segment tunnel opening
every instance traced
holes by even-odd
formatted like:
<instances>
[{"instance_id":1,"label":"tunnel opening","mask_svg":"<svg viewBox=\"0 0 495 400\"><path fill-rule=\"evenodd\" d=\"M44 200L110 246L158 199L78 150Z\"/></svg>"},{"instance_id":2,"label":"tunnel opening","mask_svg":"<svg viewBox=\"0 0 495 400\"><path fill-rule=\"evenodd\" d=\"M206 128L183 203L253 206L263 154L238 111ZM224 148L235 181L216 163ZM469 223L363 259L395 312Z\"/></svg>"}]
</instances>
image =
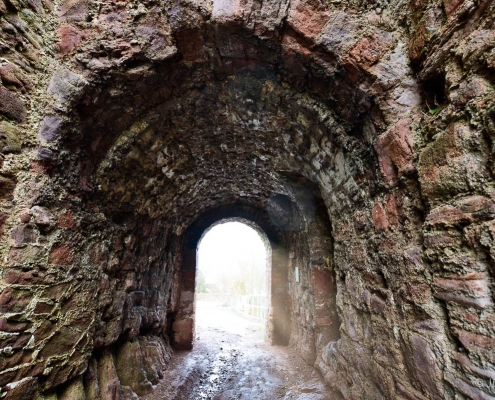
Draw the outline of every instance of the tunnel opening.
<instances>
[{"instance_id":1,"label":"tunnel opening","mask_svg":"<svg viewBox=\"0 0 495 400\"><path fill-rule=\"evenodd\" d=\"M229 332L237 332L241 335L250 337L253 341L262 341L267 339L268 323L271 297L269 291L271 280L271 248L267 238L260 228L239 219L220 221L206 230L198 245L195 299L195 341L202 337L201 332L210 329L223 330Z\"/></svg>"},{"instance_id":2,"label":"tunnel opening","mask_svg":"<svg viewBox=\"0 0 495 400\"><path fill-rule=\"evenodd\" d=\"M273 223L266 212L238 202L215 208L205 213L200 217L189 227L184 236L183 255L181 266L181 284L178 304L174 319L172 342L176 349L191 349L193 345L194 331L194 301L196 294L198 250L202 238L219 223L238 221L255 230L262 240L267 258L264 279L267 290L269 307L265 325L265 336L270 343L287 345L290 337L290 312L288 294L286 289L287 275L287 254L282 233Z\"/></svg>"},{"instance_id":3,"label":"tunnel opening","mask_svg":"<svg viewBox=\"0 0 495 400\"><path fill-rule=\"evenodd\" d=\"M8 2L5 9L0 1L0 15L9 22L1 28L14 40L24 37L23 52L9 40L1 68L0 175L0 230L3 234L0 294L1 334L6 340L0 359L0 397L6 392L46 393L55 391L65 400L65 385L83 398L130 397L150 391L170 363L170 344L187 349L193 345L197 245L206 228L226 218L246 218L264 230L272 248L272 323L268 333L271 344L289 344L347 398L448 398L494 394L487 382L473 387L474 374L492 369L493 319L493 151L485 139L493 137L493 53L485 21L492 22L494 3L445 5L446 22L438 5L410 13L408 1L379 5L298 0L277 2L185 1L142 2L61 0L52 8L49 1ZM422 61L414 72L409 62ZM43 52L44 44L56 52Z\"/></svg>"}]
</instances>

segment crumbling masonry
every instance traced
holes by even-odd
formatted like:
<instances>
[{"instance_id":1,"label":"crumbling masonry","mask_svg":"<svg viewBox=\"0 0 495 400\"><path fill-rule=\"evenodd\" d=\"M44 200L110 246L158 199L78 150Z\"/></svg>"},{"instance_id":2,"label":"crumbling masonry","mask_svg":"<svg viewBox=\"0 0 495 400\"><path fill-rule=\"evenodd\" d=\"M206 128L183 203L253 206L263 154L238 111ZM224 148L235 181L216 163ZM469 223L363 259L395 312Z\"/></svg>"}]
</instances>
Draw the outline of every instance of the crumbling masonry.
<instances>
[{"instance_id":1,"label":"crumbling masonry","mask_svg":"<svg viewBox=\"0 0 495 400\"><path fill-rule=\"evenodd\" d=\"M54 0L0 0L0 225L1 239L0 322L0 390L5 399L131 399L151 391L170 361L172 347L191 348L194 328L195 251L200 236L214 223L228 218L248 220L265 233L272 249L270 336L273 343L290 344L346 399L495 399L495 324L494 301L495 253L495 4L493 0Z\"/></svg>"}]
</instances>

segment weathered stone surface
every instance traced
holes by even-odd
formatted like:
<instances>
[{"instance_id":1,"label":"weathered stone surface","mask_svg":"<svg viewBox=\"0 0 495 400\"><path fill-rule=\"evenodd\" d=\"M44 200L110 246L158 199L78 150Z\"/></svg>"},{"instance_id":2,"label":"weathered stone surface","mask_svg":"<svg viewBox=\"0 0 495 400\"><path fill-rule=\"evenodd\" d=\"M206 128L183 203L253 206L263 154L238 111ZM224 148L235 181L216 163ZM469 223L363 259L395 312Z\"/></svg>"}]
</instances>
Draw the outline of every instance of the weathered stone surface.
<instances>
[{"instance_id":1,"label":"weathered stone surface","mask_svg":"<svg viewBox=\"0 0 495 400\"><path fill-rule=\"evenodd\" d=\"M13 192L16 186L16 183L14 179L7 177L0 176L0 199L7 200L12 200L13 196Z\"/></svg>"},{"instance_id":2,"label":"weathered stone surface","mask_svg":"<svg viewBox=\"0 0 495 400\"><path fill-rule=\"evenodd\" d=\"M404 119L399 121L386 133L379 137L375 145L375 149L378 155L381 170L388 185L394 185L398 176L409 173L415 168L412 163L413 145L413 141L411 129L412 120L408 119Z\"/></svg>"},{"instance_id":3,"label":"weathered stone surface","mask_svg":"<svg viewBox=\"0 0 495 400\"><path fill-rule=\"evenodd\" d=\"M15 95L11 92L0 86L0 113L19 122L24 122L26 115L26 110L24 105L20 99Z\"/></svg>"},{"instance_id":4,"label":"weathered stone surface","mask_svg":"<svg viewBox=\"0 0 495 400\"><path fill-rule=\"evenodd\" d=\"M436 361L436 357L429 343L421 336L413 334L411 337L411 343L413 356L417 374L422 386L425 388L428 393L432 393L436 396L443 397L443 390L438 383L442 375L439 367Z\"/></svg>"},{"instance_id":5,"label":"weathered stone surface","mask_svg":"<svg viewBox=\"0 0 495 400\"><path fill-rule=\"evenodd\" d=\"M86 21L89 17L90 0L65 0L61 2L59 15L59 19L64 22L79 22Z\"/></svg>"},{"instance_id":6,"label":"weathered stone surface","mask_svg":"<svg viewBox=\"0 0 495 400\"><path fill-rule=\"evenodd\" d=\"M53 222L53 217L50 211L50 210L45 207L37 206L35 206L30 209L30 212L33 216L34 222L38 225L52 225L54 221Z\"/></svg>"},{"instance_id":7,"label":"weathered stone surface","mask_svg":"<svg viewBox=\"0 0 495 400\"><path fill-rule=\"evenodd\" d=\"M26 377L19 381L8 384L6 388L7 390L6 396L3 398L10 400L28 400L33 399L36 394L38 383L36 378Z\"/></svg>"},{"instance_id":8,"label":"weathered stone surface","mask_svg":"<svg viewBox=\"0 0 495 400\"><path fill-rule=\"evenodd\" d=\"M60 50L59 50L61 54L68 54L75 50L79 45L83 39L83 33L78 29L72 25L68 24L64 24L58 28L57 33L59 37L59 46Z\"/></svg>"},{"instance_id":9,"label":"weathered stone surface","mask_svg":"<svg viewBox=\"0 0 495 400\"><path fill-rule=\"evenodd\" d=\"M83 383L82 378L78 378L73 382L71 382L68 386L58 393L57 400L86 400L86 397Z\"/></svg>"},{"instance_id":10,"label":"weathered stone surface","mask_svg":"<svg viewBox=\"0 0 495 400\"><path fill-rule=\"evenodd\" d=\"M144 51L151 60L160 61L166 60L176 54L177 48L175 47L168 23L163 15L158 8L154 8L147 13L145 17L141 18L135 31L138 38L142 40Z\"/></svg>"},{"instance_id":11,"label":"weathered stone surface","mask_svg":"<svg viewBox=\"0 0 495 400\"><path fill-rule=\"evenodd\" d=\"M38 134L41 139L47 143L53 142L59 138L62 120L59 116L53 115L49 115L44 118L40 125Z\"/></svg>"},{"instance_id":12,"label":"weathered stone surface","mask_svg":"<svg viewBox=\"0 0 495 400\"><path fill-rule=\"evenodd\" d=\"M68 265L72 263L73 259L73 251L68 245L64 244L54 245L51 249L49 255L49 262L56 265Z\"/></svg>"},{"instance_id":13,"label":"weathered stone surface","mask_svg":"<svg viewBox=\"0 0 495 400\"><path fill-rule=\"evenodd\" d=\"M16 126L4 121L5 122L0 123L0 152L5 153L13 152L17 152L21 150L22 139L21 132Z\"/></svg>"},{"instance_id":14,"label":"weathered stone surface","mask_svg":"<svg viewBox=\"0 0 495 400\"><path fill-rule=\"evenodd\" d=\"M495 117L493 98L495 58L494 6L492 2L433 1L377 2L266 1L94 2L88 0L40 1L0 1L0 115L0 231L3 235L0 293L1 329L14 353L1 359L0 390L24 377L39 382L39 390L62 392L72 386L76 397L92 399L132 399L158 381L171 356L166 340L191 347L194 335L195 238L220 219L239 217L260 223L272 248L270 339L275 343L289 343L347 399L420 399L494 396L486 384L493 361L493 262L495 255L494 167ZM475 376L486 382L475 388ZM464 347L462 358L454 349Z\"/></svg>"},{"instance_id":15,"label":"weathered stone surface","mask_svg":"<svg viewBox=\"0 0 495 400\"><path fill-rule=\"evenodd\" d=\"M136 394L141 396L151 392L152 388L152 384L148 379L143 363L144 359L142 351L140 340L135 340L125 343L118 351L116 361L116 370L122 385L130 387Z\"/></svg>"},{"instance_id":16,"label":"weathered stone surface","mask_svg":"<svg viewBox=\"0 0 495 400\"><path fill-rule=\"evenodd\" d=\"M98 362L97 370L99 386L99 399L106 400L124 400L121 385L116 371L113 357L110 351L106 350Z\"/></svg>"},{"instance_id":17,"label":"weathered stone surface","mask_svg":"<svg viewBox=\"0 0 495 400\"><path fill-rule=\"evenodd\" d=\"M56 71L51 80L48 87L47 92L55 97L59 102L63 104L78 100L82 96L84 89L87 84L84 78L66 69L60 69Z\"/></svg>"}]
</instances>

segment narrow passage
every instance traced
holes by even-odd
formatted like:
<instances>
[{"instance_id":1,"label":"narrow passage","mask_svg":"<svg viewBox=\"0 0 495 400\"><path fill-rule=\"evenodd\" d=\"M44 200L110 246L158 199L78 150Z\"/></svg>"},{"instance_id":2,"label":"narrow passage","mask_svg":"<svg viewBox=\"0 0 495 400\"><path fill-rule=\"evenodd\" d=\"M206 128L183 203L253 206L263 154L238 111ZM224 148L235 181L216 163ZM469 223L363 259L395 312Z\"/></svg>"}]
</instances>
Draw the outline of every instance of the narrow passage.
<instances>
[{"instance_id":1,"label":"narrow passage","mask_svg":"<svg viewBox=\"0 0 495 400\"><path fill-rule=\"evenodd\" d=\"M303 400L331 400L335 399L317 371L305 364L301 358L288 347L271 346L263 340L263 325L248 319L238 314L221 301L198 301L196 307L197 322L195 346L192 351L176 352L172 362L164 377L156 387L153 393L142 398L146 400L231 400L235 399L256 400L294 399Z\"/></svg>"}]
</instances>

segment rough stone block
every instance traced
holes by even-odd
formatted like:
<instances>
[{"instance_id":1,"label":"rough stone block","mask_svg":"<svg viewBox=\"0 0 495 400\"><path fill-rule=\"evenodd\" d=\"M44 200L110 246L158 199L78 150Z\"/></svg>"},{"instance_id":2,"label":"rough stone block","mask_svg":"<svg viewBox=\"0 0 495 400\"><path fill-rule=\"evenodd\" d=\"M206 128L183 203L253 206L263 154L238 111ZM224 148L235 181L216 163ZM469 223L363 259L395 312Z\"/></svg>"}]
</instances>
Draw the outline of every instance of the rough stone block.
<instances>
[{"instance_id":1,"label":"rough stone block","mask_svg":"<svg viewBox=\"0 0 495 400\"><path fill-rule=\"evenodd\" d=\"M49 255L49 263L57 265L70 265L73 261L74 257L72 248L65 244L55 244L51 249Z\"/></svg>"},{"instance_id":2,"label":"rough stone block","mask_svg":"<svg viewBox=\"0 0 495 400\"><path fill-rule=\"evenodd\" d=\"M37 392L38 382L37 378L30 377L26 377L21 380L16 382L10 383L6 387L7 393L3 399L6 400L32 400L35 396Z\"/></svg>"},{"instance_id":3,"label":"rough stone block","mask_svg":"<svg viewBox=\"0 0 495 400\"><path fill-rule=\"evenodd\" d=\"M0 294L0 312L4 313L19 312L23 312L31 300L32 294L27 290L23 290L15 288L7 287L2 290Z\"/></svg>"},{"instance_id":4,"label":"rough stone block","mask_svg":"<svg viewBox=\"0 0 495 400\"><path fill-rule=\"evenodd\" d=\"M59 52L62 54L69 54L75 50L79 45L83 39L84 35L82 31L70 24L64 24L57 29L57 34L59 38Z\"/></svg>"},{"instance_id":5,"label":"rough stone block","mask_svg":"<svg viewBox=\"0 0 495 400\"><path fill-rule=\"evenodd\" d=\"M61 132L62 119L56 115L47 115L43 120L40 125L38 134L41 139L46 143L50 143L57 140L60 136Z\"/></svg>"},{"instance_id":6,"label":"rough stone block","mask_svg":"<svg viewBox=\"0 0 495 400\"><path fill-rule=\"evenodd\" d=\"M46 343L39 354L44 358L47 359L50 357L55 357L63 355L70 352L78 342L81 338L81 334L75 330L64 326L59 329Z\"/></svg>"},{"instance_id":7,"label":"rough stone block","mask_svg":"<svg viewBox=\"0 0 495 400\"><path fill-rule=\"evenodd\" d=\"M54 74L48 86L47 92L52 95L62 104L69 104L79 99L83 94L88 83L84 78L66 69L58 69Z\"/></svg>"},{"instance_id":8,"label":"rough stone block","mask_svg":"<svg viewBox=\"0 0 495 400\"><path fill-rule=\"evenodd\" d=\"M329 19L331 14L326 4L313 0L308 1L298 0L290 3L289 15L287 19L288 24L296 31L306 37L315 41L322 31L325 25Z\"/></svg>"},{"instance_id":9,"label":"rough stone block","mask_svg":"<svg viewBox=\"0 0 495 400\"><path fill-rule=\"evenodd\" d=\"M114 359L110 351L107 348L98 362L97 370L99 385L99 395L98 399L105 400L124 400L120 382L115 368Z\"/></svg>"},{"instance_id":10,"label":"rough stone block","mask_svg":"<svg viewBox=\"0 0 495 400\"><path fill-rule=\"evenodd\" d=\"M39 231L32 225L25 224L17 226L13 229L11 233L11 237L13 241L14 246L19 246L27 244L37 243L39 235Z\"/></svg>"},{"instance_id":11,"label":"rough stone block","mask_svg":"<svg viewBox=\"0 0 495 400\"><path fill-rule=\"evenodd\" d=\"M382 203L376 203L371 212L373 221L374 223L375 229L381 231L385 231L388 229L389 223L385 210L381 204Z\"/></svg>"},{"instance_id":12,"label":"rough stone block","mask_svg":"<svg viewBox=\"0 0 495 400\"><path fill-rule=\"evenodd\" d=\"M143 361L143 355L139 339L124 343L118 350L116 357L116 370L120 381L123 386L129 386L134 392L140 396L142 396L152 391L152 385L149 381L144 370Z\"/></svg>"},{"instance_id":13,"label":"rough stone block","mask_svg":"<svg viewBox=\"0 0 495 400\"><path fill-rule=\"evenodd\" d=\"M431 347L430 343L424 338L416 334L412 334L410 338L411 342L413 358L414 364L416 368L416 373L422 385L428 393L433 393L441 399L443 396L443 387L439 384L442 378L442 374L437 362L436 356Z\"/></svg>"},{"instance_id":14,"label":"rough stone block","mask_svg":"<svg viewBox=\"0 0 495 400\"><path fill-rule=\"evenodd\" d=\"M444 8L448 18L451 19L453 15L457 9L464 1L465 0L443 0L443 2Z\"/></svg>"},{"instance_id":15,"label":"rough stone block","mask_svg":"<svg viewBox=\"0 0 495 400\"><path fill-rule=\"evenodd\" d=\"M330 52L337 54L343 54L349 50L355 43L357 36L357 29L359 25L351 15L345 12L340 11L336 11L331 13L330 17L322 30L317 43L322 45Z\"/></svg>"},{"instance_id":16,"label":"rough stone block","mask_svg":"<svg viewBox=\"0 0 495 400\"><path fill-rule=\"evenodd\" d=\"M5 121L1 121L0 124L0 152L7 153L15 153L21 151L21 130L16 126Z\"/></svg>"},{"instance_id":17,"label":"rough stone block","mask_svg":"<svg viewBox=\"0 0 495 400\"><path fill-rule=\"evenodd\" d=\"M63 22L86 22L89 16L89 12L90 0L63 0L60 5L59 20Z\"/></svg>"},{"instance_id":18,"label":"rough stone block","mask_svg":"<svg viewBox=\"0 0 495 400\"><path fill-rule=\"evenodd\" d=\"M19 122L24 122L26 115L26 110L21 100L15 95L11 92L0 86L0 113Z\"/></svg>"},{"instance_id":19,"label":"rough stone block","mask_svg":"<svg viewBox=\"0 0 495 400\"><path fill-rule=\"evenodd\" d=\"M412 119L403 119L398 122L384 134L380 136L374 146L379 158L380 168L384 177L385 182L390 186L396 183L398 176L411 172L414 168L412 163L413 145L413 139L411 129Z\"/></svg>"},{"instance_id":20,"label":"rough stone block","mask_svg":"<svg viewBox=\"0 0 495 400\"><path fill-rule=\"evenodd\" d=\"M475 333L460 329L453 329L453 333L457 336L462 345L467 349L469 353L480 356L488 361L493 362L495 361L495 355L493 351L495 347L495 338Z\"/></svg>"},{"instance_id":21,"label":"rough stone block","mask_svg":"<svg viewBox=\"0 0 495 400\"><path fill-rule=\"evenodd\" d=\"M393 43L393 35L388 32L377 29L369 36L359 40L350 51L349 54L358 64L360 68L365 69L370 67L374 64L379 61L381 57Z\"/></svg>"},{"instance_id":22,"label":"rough stone block","mask_svg":"<svg viewBox=\"0 0 495 400\"><path fill-rule=\"evenodd\" d=\"M12 178L8 177L0 176L0 200L12 200L14 196L14 192L16 185L16 180Z\"/></svg>"},{"instance_id":23,"label":"rough stone block","mask_svg":"<svg viewBox=\"0 0 495 400\"><path fill-rule=\"evenodd\" d=\"M154 8L144 17L140 19L135 31L136 35L143 41L143 48L145 53L149 59L157 61L162 61L174 56L177 52L168 22L158 8Z\"/></svg>"},{"instance_id":24,"label":"rough stone block","mask_svg":"<svg viewBox=\"0 0 495 400\"><path fill-rule=\"evenodd\" d=\"M187 349L192 347L193 337L193 319L189 318L177 320L173 323L172 327L174 332L174 347Z\"/></svg>"},{"instance_id":25,"label":"rough stone block","mask_svg":"<svg viewBox=\"0 0 495 400\"><path fill-rule=\"evenodd\" d=\"M77 378L58 393L57 400L86 400L86 396L85 392L82 378Z\"/></svg>"},{"instance_id":26,"label":"rough stone block","mask_svg":"<svg viewBox=\"0 0 495 400\"><path fill-rule=\"evenodd\" d=\"M48 226L52 225L54 221L53 220L53 215L49 209L45 207L37 206L35 206L30 209L30 213L33 215L34 221L37 225Z\"/></svg>"}]
</instances>

